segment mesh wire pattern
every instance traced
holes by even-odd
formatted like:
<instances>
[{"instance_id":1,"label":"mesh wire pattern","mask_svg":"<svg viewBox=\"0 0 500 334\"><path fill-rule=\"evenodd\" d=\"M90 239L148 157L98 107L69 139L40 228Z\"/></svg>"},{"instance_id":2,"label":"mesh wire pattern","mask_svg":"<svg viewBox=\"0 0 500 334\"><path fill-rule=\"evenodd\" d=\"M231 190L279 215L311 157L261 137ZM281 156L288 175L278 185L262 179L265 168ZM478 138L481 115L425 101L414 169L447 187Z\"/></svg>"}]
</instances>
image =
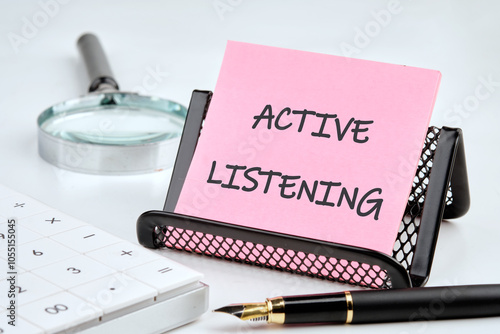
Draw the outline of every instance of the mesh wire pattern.
<instances>
[{"instance_id":1,"label":"mesh wire pattern","mask_svg":"<svg viewBox=\"0 0 500 334\"><path fill-rule=\"evenodd\" d=\"M221 259L292 273L370 288L391 288L391 280L386 270L379 266L328 256L319 255L257 243L240 240L166 225L154 227L154 244L158 247L166 247ZM433 160L439 138L440 129L436 127L430 127L426 137L407 206L399 228L392 255L406 270L410 269L418 234L420 223L419 217L422 212L424 202ZM450 188L447 198L447 203L451 203L453 199Z\"/></svg>"}]
</instances>

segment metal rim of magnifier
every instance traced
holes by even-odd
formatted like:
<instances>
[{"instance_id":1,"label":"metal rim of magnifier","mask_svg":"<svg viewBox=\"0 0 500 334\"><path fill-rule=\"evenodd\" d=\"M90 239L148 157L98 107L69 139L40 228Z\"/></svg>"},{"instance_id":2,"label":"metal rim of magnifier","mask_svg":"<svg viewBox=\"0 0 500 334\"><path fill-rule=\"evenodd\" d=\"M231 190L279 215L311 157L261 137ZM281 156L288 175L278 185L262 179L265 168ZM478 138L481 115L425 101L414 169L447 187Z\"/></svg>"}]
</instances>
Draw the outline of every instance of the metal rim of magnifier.
<instances>
[{"instance_id":1,"label":"metal rim of magnifier","mask_svg":"<svg viewBox=\"0 0 500 334\"><path fill-rule=\"evenodd\" d=\"M83 97L70 100L55 105L42 112L38 118L38 148L40 156L48 162L63 169L90 174L117 175L146 173L167 169L173 165L182 132L186 109L180 104L166 100L131 93L113 92L92 93ZM149 136L118 138L108 136L115 126L114 122L119 119L122 114L126 117L134 117L145 113L154 114L162 121L170 123L171 127L167 134L153 134ZM74 119L79 122L81 118L88 118L94 125L85 136L76 137L63 133L55 133L54 128L62 123ZM98 118L92 121L92 116L104 115ZM108 101L114 101L111 106Z\"/></svg>"},{"instance_id":2,"label":"metal rim of magnifier","mask_svg":"<svg viewBox=\"0 0 500 334\"><path fill-rule=\"evenodd\" d=\"M169 168L173 165L182 132L186 112L186 108L178 103L163 99L118 91L118 86L112 75L97 37L91 34L84 34L79 39L77 44L84 59L91 81L89 94L57 104L43 111L38 118L38 150L41 157L48 162L63 169L90 174L114 175L137 174L157 171ZM159 131L150 133L146 131L135 136L135 120L139 128L139 122L147 122L154 127L162 127ZM127 124L127 131L132 131L131 135L116 135L122 123ZM82 130L78 129L81 123L89 128ZM65 127L77 129L65 130Z\"/></svg>"}]
</instances>

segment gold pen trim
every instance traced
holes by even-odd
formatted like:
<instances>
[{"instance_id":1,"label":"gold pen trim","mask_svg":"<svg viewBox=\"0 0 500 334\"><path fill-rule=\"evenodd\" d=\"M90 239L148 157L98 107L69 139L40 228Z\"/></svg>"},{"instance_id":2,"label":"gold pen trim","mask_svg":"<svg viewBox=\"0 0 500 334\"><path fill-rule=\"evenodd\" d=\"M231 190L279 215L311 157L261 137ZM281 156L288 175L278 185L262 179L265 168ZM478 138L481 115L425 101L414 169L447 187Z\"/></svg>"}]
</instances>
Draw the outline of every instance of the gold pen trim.
<instances>
[{"instance_id":1,"label":"gold pen trim","mask_svg":"<svg viewBox=\"0 0 500 334\"><path fill-rule=\"evenodd\" d=\"M351 293L349 291L345 291L345 295L347 307L346 324L350 324L352 322L353 318L353 313L354 315L353 308L353 301Z\"/></svg>"},{"instance_id":2,"label":"gold pen trim","mask_svg":"<svg viewBox=\"0 0 500 334\"><path fill-rule=\"evenodd\" d=\"M274 298L270 298L266 299L266 301L268 312L268 323L283 324L284 324L285 320L285 303L282 297L276 297Z\"/></svg>"}]
</instances>

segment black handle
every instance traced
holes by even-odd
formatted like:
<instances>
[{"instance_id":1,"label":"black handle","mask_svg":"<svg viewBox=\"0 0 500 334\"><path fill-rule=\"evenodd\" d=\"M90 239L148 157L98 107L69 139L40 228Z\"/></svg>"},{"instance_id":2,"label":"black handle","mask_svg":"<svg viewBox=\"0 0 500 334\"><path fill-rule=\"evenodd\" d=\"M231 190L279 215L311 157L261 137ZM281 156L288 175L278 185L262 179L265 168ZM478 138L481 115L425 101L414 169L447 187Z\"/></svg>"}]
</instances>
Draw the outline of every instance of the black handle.
<instances>
[{"instance_id":1,"label":"black handle","mask_svg":"<svg viewBox=\"0 0 500 334\"><path fill-rule=\"evenodd\" d=\"M108 90L118 90L119 86L114 78L105 54L103 49L97 37L91 33L87 33L78 38L77 45L85 63L90 80L89 92Z\"/></svg>"}]
</instances>

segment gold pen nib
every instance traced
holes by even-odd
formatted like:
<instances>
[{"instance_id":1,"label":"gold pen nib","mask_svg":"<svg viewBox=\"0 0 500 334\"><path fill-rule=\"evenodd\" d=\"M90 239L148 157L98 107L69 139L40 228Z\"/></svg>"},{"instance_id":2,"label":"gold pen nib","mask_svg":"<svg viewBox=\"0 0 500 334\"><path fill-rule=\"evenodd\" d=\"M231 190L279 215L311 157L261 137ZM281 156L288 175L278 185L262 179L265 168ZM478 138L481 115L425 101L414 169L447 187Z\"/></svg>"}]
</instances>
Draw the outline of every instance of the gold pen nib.
<instances>
[{"instance_id":1,"label":"gold pen nib","mask_svg":"<svg viewBox=\"0 0 500 334\"><path fill-rule=\"evenodd\" d=\"M267 321L269 323L283 324L285 321L284 302L282 297L277 297L273 298L268 298L264 303L255 303L233 304L215 310L212 312L218 312L230 314L239 318L242 320L263 321Z\"/></svg>"},{"instance_id":2,"label":"gold pen nib","mask_svg":"<svg viewBox=\"0 0 500 334\"><path fill-rule=\"evenodd\" d=\"M268 308L266 303L247 303L243 304L234 304L223 307L213 310L213 312L217 312L230 314L244 320L260 321L262 320L267 321L268 317Z\"/></svg>"}]
</instances>

